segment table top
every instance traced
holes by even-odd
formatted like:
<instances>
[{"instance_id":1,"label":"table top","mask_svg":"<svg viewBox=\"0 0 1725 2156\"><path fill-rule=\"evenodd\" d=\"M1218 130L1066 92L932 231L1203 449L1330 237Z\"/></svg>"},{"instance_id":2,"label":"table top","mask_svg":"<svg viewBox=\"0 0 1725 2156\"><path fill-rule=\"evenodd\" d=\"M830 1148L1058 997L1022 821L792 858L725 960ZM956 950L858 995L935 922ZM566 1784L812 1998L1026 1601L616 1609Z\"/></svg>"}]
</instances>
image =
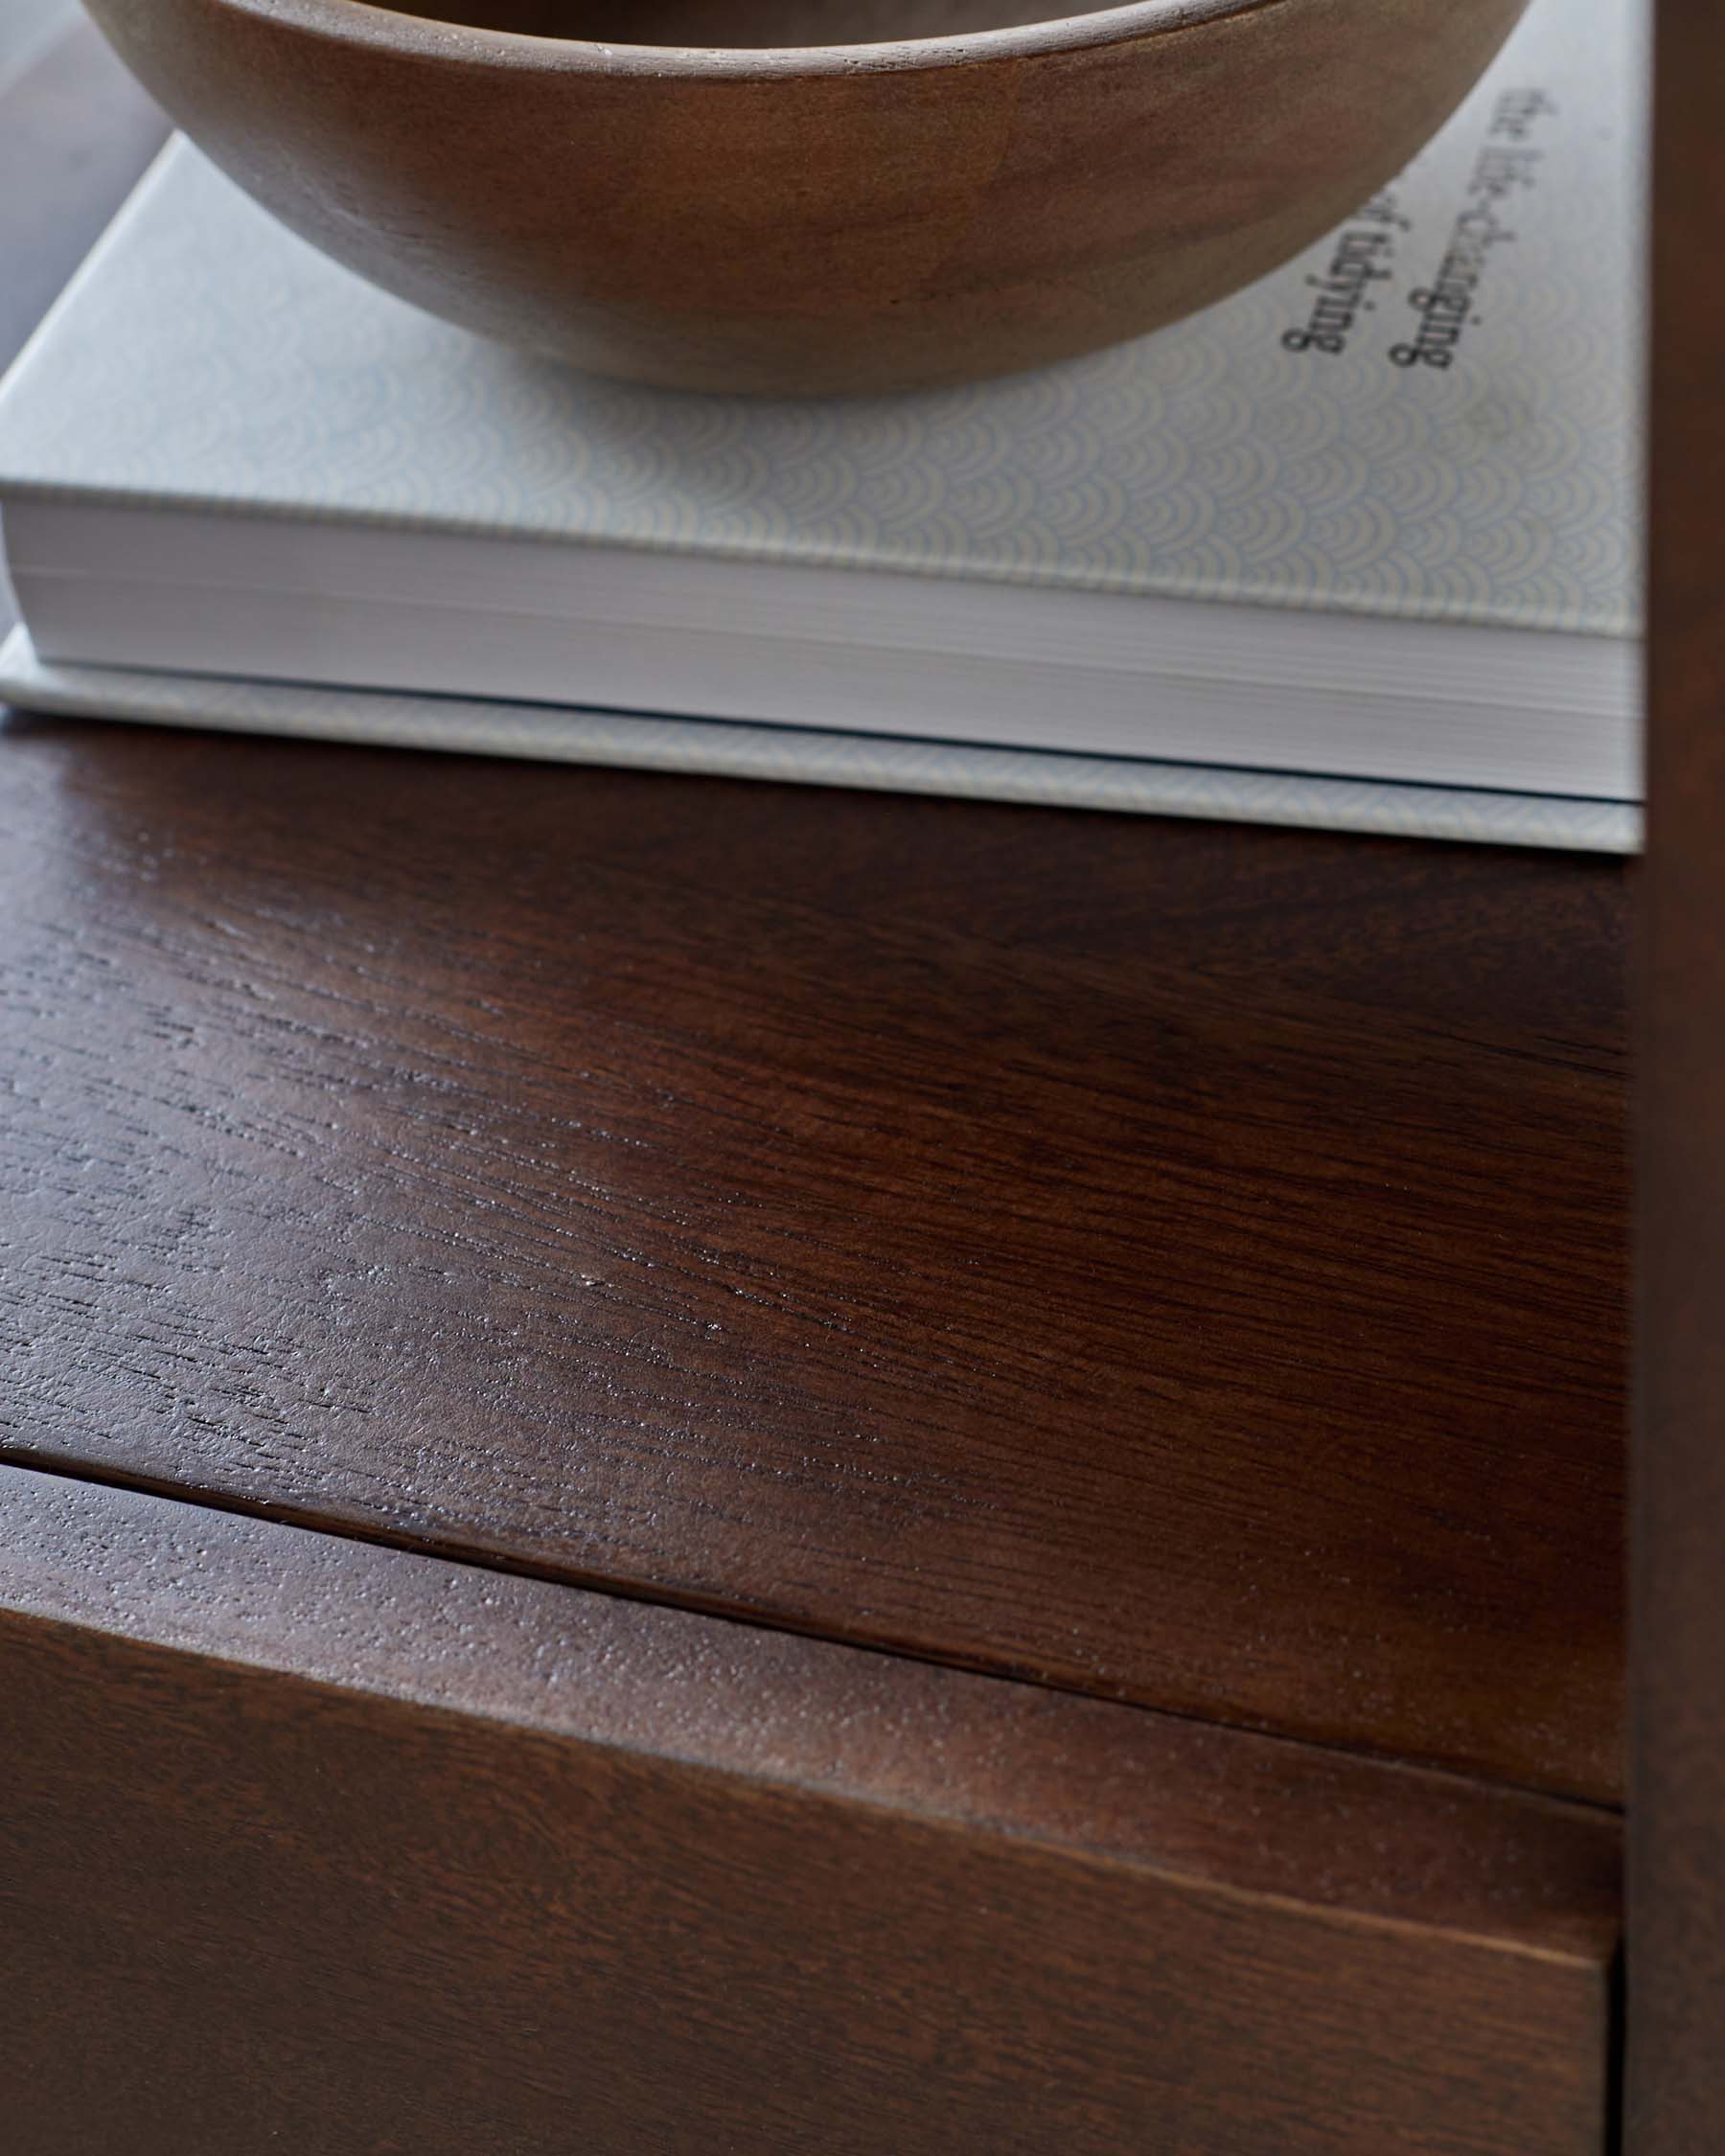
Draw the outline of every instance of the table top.
<instances>
[{"instance_id":1,"label":"table top","mask_svg":"<svg viewBox=\"0 0 1725 2156\"><path fill-rule=\"evenodd\" d=\"M17 1229L0 1284L0 1444L13 1459L283 1519L1603 1803L1621 1800L1622 1436L1625 1345L1625 865L1609 860L14 720L0 742L0 974L11 1054L0 1171Z\"/></svg>"}]
</instances>

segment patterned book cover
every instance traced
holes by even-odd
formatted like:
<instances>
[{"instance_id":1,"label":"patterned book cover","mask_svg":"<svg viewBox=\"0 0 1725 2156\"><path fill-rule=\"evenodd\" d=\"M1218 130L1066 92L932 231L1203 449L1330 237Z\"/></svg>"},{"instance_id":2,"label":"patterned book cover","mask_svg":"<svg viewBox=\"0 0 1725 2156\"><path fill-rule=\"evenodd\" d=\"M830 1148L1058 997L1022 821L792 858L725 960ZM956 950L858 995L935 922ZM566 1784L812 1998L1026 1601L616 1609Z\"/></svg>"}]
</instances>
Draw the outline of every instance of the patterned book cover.
<instances>
[{"instance_id":1,"label":"patterned book cover","mask_svg":"<svg viewBox=\"0 0 1725 2156\"><path fill-rule=\"evenodd\" d=\"M1637 438L1644 19L1644 0L1537 0L1484 82L1409 172L1305 257L1240 296L1148 339L1034 377L914 398L833 403L687 398L606 384L490 347L368 288L279 229L192 151L177 147L88 266L0 396L0 491L610 543L1083 587L1496 622L1627 636L1638 625Z\"/></svg>"}]
</instances>

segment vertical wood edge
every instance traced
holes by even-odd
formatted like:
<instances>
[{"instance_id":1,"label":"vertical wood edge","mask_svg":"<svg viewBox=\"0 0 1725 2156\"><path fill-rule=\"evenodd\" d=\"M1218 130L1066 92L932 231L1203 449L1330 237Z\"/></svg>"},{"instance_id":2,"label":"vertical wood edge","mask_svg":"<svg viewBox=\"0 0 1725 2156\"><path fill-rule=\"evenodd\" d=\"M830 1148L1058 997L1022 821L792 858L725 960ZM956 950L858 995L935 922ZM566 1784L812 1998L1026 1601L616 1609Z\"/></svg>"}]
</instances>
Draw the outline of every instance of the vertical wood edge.
<instances>
[{"instance_id":1,"label":"vertical wood edge","mask_svg":"<svg viewBox=\"0 0 1725 2156\"><path fill-rule=\"evenodd\" d=\"M1637 1320L1631 1526L1631 1755L1626 1983L1626 2141L1632 2156L1712 2156L1725 2122L1725 301L1715 268L1725 212L1725 17L1706 0L1660 0L1655 102L1649 598L1648 852L1642 884L1641 1064L1637 1108Z\"/></svg>"}]
</instances>

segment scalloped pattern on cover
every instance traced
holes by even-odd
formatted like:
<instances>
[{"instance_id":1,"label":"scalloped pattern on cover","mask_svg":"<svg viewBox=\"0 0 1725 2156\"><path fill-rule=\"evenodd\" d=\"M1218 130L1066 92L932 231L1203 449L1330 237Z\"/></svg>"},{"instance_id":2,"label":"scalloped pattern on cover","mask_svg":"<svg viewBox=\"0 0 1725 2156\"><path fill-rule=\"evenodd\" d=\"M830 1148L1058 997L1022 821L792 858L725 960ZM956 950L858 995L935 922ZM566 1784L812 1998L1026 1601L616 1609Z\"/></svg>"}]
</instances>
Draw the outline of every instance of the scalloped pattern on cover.
<instances>
[{"instance_id":1,"label":"scalloped pattern on cover","mask_svg":"<svg viewBox=\"0 0 1725 2156\"><path fill-rule=\"evenodd\" d=\"M1631 633L1638 624L1638 398L1644 11L1639 0L1539 0L1478 91L1377 211L1244 294L1151 338L1031 378L897 400L807 402L692 398L605 383L488 346L366 287L282 231L185 148L134 212L126 241L75 289L137 333L69 337L14 381L0 418L0 467L12 490L343 518L1081 586ZM1434 314L1415 300L1438 286L1464 213L1490 208L1496 223L1450 364L1392 361ZM1338 351L1293 349L1328 287L1348 320ZM1480 186L1492 149L1517 152L1501 195ZM1541 101L1506 133L1504 98ZM1349 263L1390 266L1360 284L1351 310Z\"/></svg>"}]
</instances>

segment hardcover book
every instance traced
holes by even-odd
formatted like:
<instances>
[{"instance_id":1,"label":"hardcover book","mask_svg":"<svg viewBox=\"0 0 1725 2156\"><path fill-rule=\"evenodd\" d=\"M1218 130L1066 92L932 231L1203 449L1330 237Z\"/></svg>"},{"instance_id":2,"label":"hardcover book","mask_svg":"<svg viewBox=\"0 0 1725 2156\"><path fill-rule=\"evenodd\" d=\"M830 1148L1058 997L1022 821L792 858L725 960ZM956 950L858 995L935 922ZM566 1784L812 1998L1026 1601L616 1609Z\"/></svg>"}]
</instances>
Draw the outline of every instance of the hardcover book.
<instances>
[{"instance_id":1,"label":"hardcover book","mask_svg":"<svg viewBox=\"0 0 1725 2156\"><path fill-rule=\"evenodd\" d=\"M1645 28L1643 0L1538 0L1486 79L1416 163L1320 246L1245 293L1152 337L1044 374L916 397L827 402L694 398L604 382L486 344L369 288L279 228L183 143L147 180L0 391L0 487L9 567L25 625L0 663L0 688L23 704L206 724L1123 807L1612 847L1635 843L1638 762L1639 372Z\"/></svg>"}]
</instances>

